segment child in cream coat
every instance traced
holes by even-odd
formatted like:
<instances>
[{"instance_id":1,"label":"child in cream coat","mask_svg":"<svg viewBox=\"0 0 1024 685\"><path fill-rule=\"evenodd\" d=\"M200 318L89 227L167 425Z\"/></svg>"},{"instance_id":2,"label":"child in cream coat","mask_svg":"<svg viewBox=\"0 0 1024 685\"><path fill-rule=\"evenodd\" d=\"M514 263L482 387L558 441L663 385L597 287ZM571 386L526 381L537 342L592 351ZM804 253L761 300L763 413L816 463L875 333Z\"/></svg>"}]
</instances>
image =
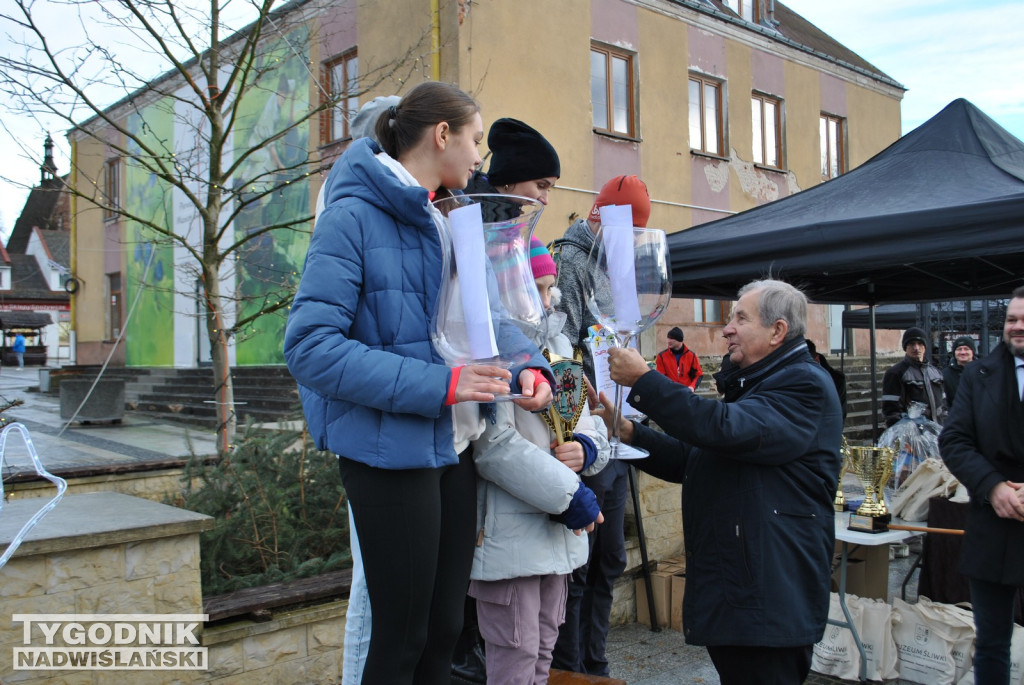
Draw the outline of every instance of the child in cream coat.
<instances>
[{"instance_id":1,"label":"child in cream coat","mask_svg":"<svg viewBox=\"0 0 1024 685\"><path fill-rule=\"evenodd\" d=\"M588 561L587 532L603 520L595 497L578 475L598 473L608 460L609 450L603 422L585 409L572 440L552 448L554 436L541 416L506 402L497 405L497 422L487 424L484 432L472 445L478 476L477 520L478 533L469 594L476 599L479 628L485 643L488 685L546 683L559 626L563 621L569 573ZM561 331L566 315L550 310L556 266L544 245L535 237L531 243L531 265L545 306L549 311L549 339L535 342L562 357L572 357L572 346Z\"/></svg>"}]
</instances>

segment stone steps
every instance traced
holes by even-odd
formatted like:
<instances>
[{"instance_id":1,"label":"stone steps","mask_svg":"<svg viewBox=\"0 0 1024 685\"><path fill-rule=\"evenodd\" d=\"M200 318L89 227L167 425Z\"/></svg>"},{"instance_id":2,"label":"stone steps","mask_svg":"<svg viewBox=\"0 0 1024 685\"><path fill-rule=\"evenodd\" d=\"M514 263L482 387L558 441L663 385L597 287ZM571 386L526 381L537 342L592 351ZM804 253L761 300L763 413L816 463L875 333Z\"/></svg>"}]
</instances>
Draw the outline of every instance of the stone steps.
<instances>
[{"instance_id":1,"label":"stone steps","mask_svg":"<svg viewBox=\"0 0 1024 685\"><path fill-rule=\"evenodd\" d=\"M216 389L211 368L174 369L170 368L108 368L104 372L104 378L117 378L125 380L125 400L127 409L161 419L216 429ZM262 367L233 367L231 371L237 416L241 422L275 423L301 417L301 408L296 383L284 366L266 366ZM99 371L99 367L66 367L61 370L62 375L93 376Z\"/></svg>"}]
</instances>

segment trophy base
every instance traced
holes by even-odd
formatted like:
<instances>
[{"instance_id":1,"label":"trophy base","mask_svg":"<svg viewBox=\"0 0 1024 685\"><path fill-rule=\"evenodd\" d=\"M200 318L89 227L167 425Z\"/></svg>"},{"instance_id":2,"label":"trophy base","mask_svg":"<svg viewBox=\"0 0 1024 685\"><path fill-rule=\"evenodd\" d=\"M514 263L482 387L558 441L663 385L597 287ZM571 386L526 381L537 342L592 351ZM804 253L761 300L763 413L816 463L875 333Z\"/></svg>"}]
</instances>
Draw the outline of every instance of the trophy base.
<instances>
[{"instance_id":1,"label":"trophy base","mask_svg":"<svg viewBox=\"0 0 1024 685\"><path fill-rule=\"evenodd\" d=\"M857 532L870 533L881 533L889 531L888 525L891 521L891 514L886 514L878 516L873 516L851 513L848 526L849 530Z\"/></svg>"}]
</instances>

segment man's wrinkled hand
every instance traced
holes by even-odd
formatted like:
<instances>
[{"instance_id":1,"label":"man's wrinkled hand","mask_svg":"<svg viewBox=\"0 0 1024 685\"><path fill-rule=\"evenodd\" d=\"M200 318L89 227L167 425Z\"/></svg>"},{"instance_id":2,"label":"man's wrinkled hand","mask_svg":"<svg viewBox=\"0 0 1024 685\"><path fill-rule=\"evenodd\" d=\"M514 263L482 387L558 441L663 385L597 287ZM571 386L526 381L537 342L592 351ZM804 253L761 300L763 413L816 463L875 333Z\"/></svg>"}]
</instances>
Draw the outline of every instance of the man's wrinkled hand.
<instances>
[{"instance_id":1,"label":"man's wrinkled hand","mask_svg":"<svg viewBox=\"0 0 1024 685\"><path fill-rule=\"evenodd\" d=\"M611 437L611 426L613 419L613 401L603 392L599 394L600 403L590 411L593 415L601 417L609 431L609 437ZM622 442L630 445L633 435L633 431L634 427L632 421L625 418L620 414L619 419L619 437Z\"/></svg>"},{"instance_id":2,"label":"man's wrinkled hand","mask_svg":"<svg viewBox=\"0 0 1024 685\"><path fill-rule=\"evenodd\" d=\"M619 385L632 386L642 376L651 371L647 363L637 350L630 348L611 348L608 352L610 379Z\"/></svg>"}]
</instances>

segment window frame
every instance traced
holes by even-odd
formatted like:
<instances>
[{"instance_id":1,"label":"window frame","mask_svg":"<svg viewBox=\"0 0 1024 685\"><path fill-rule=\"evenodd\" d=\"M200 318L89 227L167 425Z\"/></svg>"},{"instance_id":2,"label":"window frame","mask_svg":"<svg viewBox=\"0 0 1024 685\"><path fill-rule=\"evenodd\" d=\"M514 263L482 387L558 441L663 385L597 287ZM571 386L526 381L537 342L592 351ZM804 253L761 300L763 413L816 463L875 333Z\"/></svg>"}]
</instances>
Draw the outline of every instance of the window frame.
<instances>
[{"instance_id":1,"label":"window frame","mask_svg":"<svg viewBox=\"0 0 1024 685\"><path fill-rule=\"evenodd\" d=\"M120 213L121 203L121 157L114 157L105 160L103 171L104 178L103 183L104 203L102 207L103 221L111 221L117 219Z\"/></svg>"},{"instance_id":2,"label":"window frame","mask_svg":"<svg viewBox=\"0 0 1024 685\"><path fill-rule=\"evenodd\" d=\"M711 299L694 299L694 313L695 323L706 325L724 325L726 322L724 301ZM717 307L719 321L708 317L708 312L715 307Z\"/></svg>"},{"instance_id":3,"label":"window frame","mask_svg":"<svg viewBox=\"0 0 1024 685\"><path fill-rule=\"evenodd\" d=\"M106 319L106 328L107 340L116 340L119 336L123 325L121 309L123 290L123 281L121 272L106 273L107 296Z\"/></svg>"},{"instance_id":4,"label":"window frame","mask_svg":"<svg viewBox=\"0 0 1024 685\"><path fill-rule=\"evenodd\" d=\"M688 135L691 139L689 143L691 152L718 157L724 157L726 148L725 91L726 83L723 79L691 71L688 76L688 87L687 91L688 105ZM705 141L708 136L707 128L705 96L707 87L714 87L716 94L715 121L717 129L716 142L718 150L709 150ZM696 147L690 133L694 127L691 119L693 111L690 99L690 85L697 82L699 99L697 106L700 117L700 128L701 138Z\"/></svg>"},{"instance_id":5,"label":"window frame","mask_svg":"<svg viewBox=\"0 0 1024 685\"><path fill-rule=\"evenodd\" d=\"M846 118L822 111L819 118L820 162L828 161L828 173L822 167L822 182L843 175L847 169L847 146L846 137L847 133ZM832 136L828 134L829 123L835 123L837 128L835 139L837 151L835 162L836 173L832 174L832 158L831 149Z\"/></svg>"},{"instance_id":6,"label":"window frame","mask_svg":"<svg viewBox=\"0 0 1024 685\"><path fill-rule=\"evenodd\" d=\"M346 140L351 138L350 124L359 108L359 93L358 48L352 48L323 62L323 85L324 101L336 103L324 110L322 132L322 145ZM335 77L337 73L345 73L348 94L343 95L337 85ZM354 67L355 73L349 75L349 64ZM340 124L341 132L336 130ZM341 103L345 103L344 109Z\"/></svg>"},{"instance_id":7,"label":"window frame","mask_svg":"<svg viewBox=\"0 0 1024 685\"><path fill-rule=\"evenodd\" d=\"M590 48L592 64L595 53L604 56L603 84L605 93L605 127L599 126L596 117L598 109L593 97L594 87L594 74L592 68L590 77L592 115L592 124L594 132L606 135L638 140L639 136L638 123L639 119L637 86L638 82L636 53L592 40ZM627 118L626 131L615 129L615 116L616 106L614 79L610 77L615 58L626 62L626 72L628 80L626 87L626 95L627 101L625 109Z\"/></svg>"},{"instance_id":8,"label":"window frame","mask_svg":"<svg viewBox=\"0 0 1024 685\"><path fill-rule=\"evenodd\" d=\"M756 144L756 139L752 139L752 158L755 164L767 168L780 170L785 168L786 163L784 154L783 131L784 101L780 98L757 90L751 92L752 114L753 119L753 106L755 102L759 103L760 115L760 134L761 140L760 151L761 159L758 161L758 152ZM774 134L774 150L776 159L774 164L767 161L768 147L766 141L765 108L768 103L774 105L775 111ZM754 124L752 119L752 135Z\"/></svg>"},{"instance_id":9,"label":"window frame","mask_svg":"<svg viewBox=\"0 0 1024 685\"><path fill-rule=\"evenodd\" d=\"M760 23L762 16L760 0L722 0L723 4L731 10L731 11L742 19L751 23ZM748 9L749 16L744 16L744 8Z\"/></svg>"}]
</instances>

